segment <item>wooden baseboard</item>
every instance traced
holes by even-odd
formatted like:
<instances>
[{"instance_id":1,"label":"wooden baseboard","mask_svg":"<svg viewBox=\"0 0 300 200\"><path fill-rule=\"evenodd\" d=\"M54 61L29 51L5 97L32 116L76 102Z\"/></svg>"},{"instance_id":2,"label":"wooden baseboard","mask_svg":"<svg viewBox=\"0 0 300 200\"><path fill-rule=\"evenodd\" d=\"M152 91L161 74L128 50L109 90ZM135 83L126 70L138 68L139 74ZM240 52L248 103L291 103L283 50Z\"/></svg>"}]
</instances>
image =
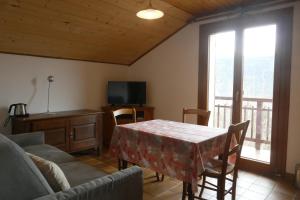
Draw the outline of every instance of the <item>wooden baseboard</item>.
<instances>
[{"instance_id":1,"label":"wooden baseboard","mask_svg":"<svg viewBox=\"0 0 300 200\"><path fill-rule=\"evenodd\" d=\"M263 175L267 176L271 175L271 170L270 165L250 160L246 160L241 158L240 160L239 169L253 173L261 175Z\"/></svg>"}]
</instances>

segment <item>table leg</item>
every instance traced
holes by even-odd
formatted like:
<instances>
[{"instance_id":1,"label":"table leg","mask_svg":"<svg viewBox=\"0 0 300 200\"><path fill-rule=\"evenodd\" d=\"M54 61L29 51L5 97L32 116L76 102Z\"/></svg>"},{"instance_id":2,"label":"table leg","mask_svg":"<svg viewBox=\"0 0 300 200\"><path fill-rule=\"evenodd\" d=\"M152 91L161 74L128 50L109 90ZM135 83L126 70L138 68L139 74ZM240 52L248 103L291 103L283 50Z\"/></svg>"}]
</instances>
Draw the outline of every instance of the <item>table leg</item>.
<instances>
[{"instance_id":1,"label":"table leg","mask_svg":"<svg viewBox=\"0 0 300 200\"><path fill-rule=\"evenodd\" d=\"M98 146L94 148L95 151L97 156L101 155L100 154L100 150L99 146Z\"/></svg>"},{"instance_id":2,"label":"table leg","mask_svg":"<svg viewBox=\"0 0 300 200\"><path fill-rule=\"evenodd\" d=\"M128 165L128 162L124 160L122 160L122 169L126 169Z\"/></svg>"},{"instance_id":3,"label":"table leg","mask_svg":"<svg viewBox=\"0 0 300 200\"><path fill-rule=\"evenodd\" d=\"M122 160L120 159L118 159L118 170L122 170Z\"/></svg>"},{"instance_id":4,"label":"table leg","mask_svg":"<svg viewBox=\"0 0 300 200\"><path fill-rule=\"evenodd\" d=\"M186 199L187 187L187 183L185 182L183 182L183 186L182 195L182 200L185 200Z\"/></svg>"},{"instance_id":5,"label":"table leg","mask_svg":"<svg viewBox=\"0 0 300 200\"><path fill-rule=\"evenodd\" d=\"M188 200L194 200L194 195L192 190L192 186L191 183L188 183L187 188L188 196Z\"/></svg>"}]
</instances>

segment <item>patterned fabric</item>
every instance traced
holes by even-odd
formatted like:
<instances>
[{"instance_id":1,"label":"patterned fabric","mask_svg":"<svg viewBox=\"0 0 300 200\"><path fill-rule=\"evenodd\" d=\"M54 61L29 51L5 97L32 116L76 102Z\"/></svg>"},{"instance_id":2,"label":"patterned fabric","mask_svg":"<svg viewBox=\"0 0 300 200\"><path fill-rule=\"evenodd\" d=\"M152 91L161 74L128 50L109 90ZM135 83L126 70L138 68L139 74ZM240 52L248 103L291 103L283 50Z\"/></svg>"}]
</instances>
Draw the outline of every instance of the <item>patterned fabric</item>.
<instances>
[{"instance_id":1,"label":"patterned fabric","mask_svg":"<svg viewBox=\"0 0 300 200\"><path fill-rule=\"evenodd\" d=\"M197 192L197 178L204 170L204 163L210 158L217 156L223 152L225 143L227 130L223 129L211 128L205 126L162 120L152 120L150 121L140 122L131 124L119 125L115 127L110 146L110 151L112 155L119 158L153 170L160 173L167 175L192 184L193 191Z\"/></svg>"}]
</instances>

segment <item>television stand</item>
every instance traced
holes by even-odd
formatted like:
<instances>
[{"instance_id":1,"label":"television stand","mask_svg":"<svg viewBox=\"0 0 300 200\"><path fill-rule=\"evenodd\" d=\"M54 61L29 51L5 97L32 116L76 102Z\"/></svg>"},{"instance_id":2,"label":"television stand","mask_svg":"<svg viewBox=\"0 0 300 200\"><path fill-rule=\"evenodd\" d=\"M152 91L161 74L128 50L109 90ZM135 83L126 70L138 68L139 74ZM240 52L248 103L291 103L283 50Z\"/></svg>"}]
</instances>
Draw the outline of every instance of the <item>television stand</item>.
<instances>
[{"instance_id":1,"label":"television stand","mask_svg":"<svg viewBox=\"0 0 300 200\"><path fill-rule=\"evenodd\" d=\"M112 105L108 105L110 106L106 106L102 107L102 111L104 112L103 119L103 143L104 147L108 149L110 144L111 139L114 127L112 112L118 109L125 108L135 108L136 112L137 122L152 120L154 119L154 107L136 105L118 106ZM122 116L118 119L118 123L121 124L131 123L133 119L129 116L124 115L126 116Z\"/></svg>"}]
</instances>

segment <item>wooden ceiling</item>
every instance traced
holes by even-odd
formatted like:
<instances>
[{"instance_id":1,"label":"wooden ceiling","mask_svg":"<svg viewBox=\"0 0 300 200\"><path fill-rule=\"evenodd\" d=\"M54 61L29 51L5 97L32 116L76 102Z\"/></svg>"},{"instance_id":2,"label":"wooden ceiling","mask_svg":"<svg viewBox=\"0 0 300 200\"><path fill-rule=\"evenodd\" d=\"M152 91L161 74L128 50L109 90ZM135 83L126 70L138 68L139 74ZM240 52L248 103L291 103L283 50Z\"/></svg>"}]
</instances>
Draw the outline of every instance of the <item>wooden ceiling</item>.
<instances>
[{"instance_id":1,"label":"wooden ceiling","mask_svg":"<svg viewBox=\"0 0 300 200\"><path fill-rule=\"evenodd\" d=\"M182 10L195 16L203 16L208 15L219 12L226 11L241 7L242 6L246 6L253 5L259 3L263 3L269 1L273 1L271 0L163 0L166 2Z\"/></svg>"},{"instance_id":2,"label":"wooden ceiling","mask_svg":"<svg viewBox=\"0 0 300 200\"><path fill-rule=\"evenodd\" d=\"M152 1L153 6L165 12L165 16L161 19L150 21L140 19L135 16L136 12L147 7L148 1L140 0L0 0L0 52L50 57L82 60L129 65L184 26L192 19L196 16L201 16L235 8L241 6L269 0L155 0Z\"/></svg>"}]
</instances>

